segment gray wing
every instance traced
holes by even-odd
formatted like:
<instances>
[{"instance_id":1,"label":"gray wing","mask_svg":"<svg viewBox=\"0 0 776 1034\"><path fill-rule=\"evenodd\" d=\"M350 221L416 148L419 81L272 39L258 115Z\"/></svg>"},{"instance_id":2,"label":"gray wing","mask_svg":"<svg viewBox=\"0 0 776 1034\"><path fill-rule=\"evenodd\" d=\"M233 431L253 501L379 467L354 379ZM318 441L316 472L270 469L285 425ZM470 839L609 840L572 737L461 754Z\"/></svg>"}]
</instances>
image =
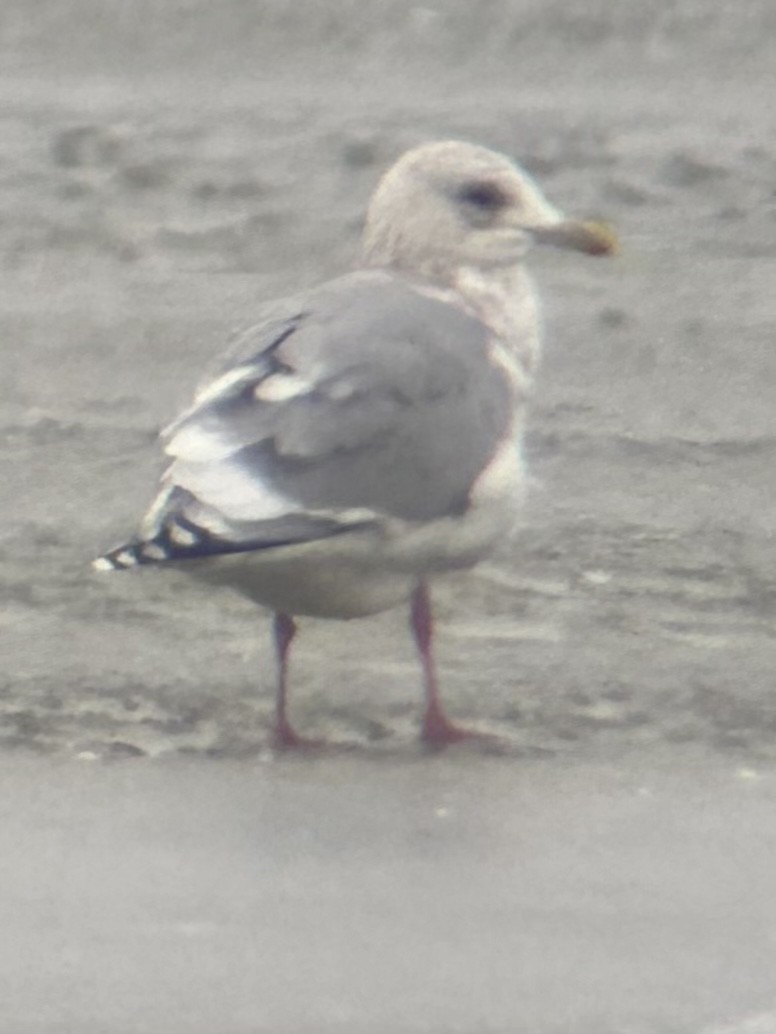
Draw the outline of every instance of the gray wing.
<instances>
[{"instance_id":1,"label":"gray wing","mask_svg":"<svg viewBox=\"0 0 776 1034\"><path fill-rule=\"evenodd\" d=\"M463 310L423 293L400 279L380 274L355 274L325 286L242 337L222 373L201 391L190 408L163 435L172 462L163 479L163 487L140 532L147 540L174 527L178 546L200 555L205 538L208 552L247 549L320 537L391 517L421 522L464 512L474 483L510 430L512 405L510 383L503 370L489 362L489 328Z\"/></svg>"}]
</instances>

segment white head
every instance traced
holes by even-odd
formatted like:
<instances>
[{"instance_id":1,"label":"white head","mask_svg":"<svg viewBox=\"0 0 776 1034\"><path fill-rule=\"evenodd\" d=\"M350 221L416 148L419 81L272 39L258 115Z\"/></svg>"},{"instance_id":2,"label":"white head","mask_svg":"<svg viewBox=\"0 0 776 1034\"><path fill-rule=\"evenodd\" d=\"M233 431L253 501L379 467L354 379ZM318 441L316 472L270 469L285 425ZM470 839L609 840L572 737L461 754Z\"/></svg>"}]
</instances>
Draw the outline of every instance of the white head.
<instances>
[{"instance_id":1,"label":"white head","mask_svg":"<svg viewBox=\"0 0 776 1034\"><path fill-rule=\"evenodd\" d=\"M593 254L610 254L616 245L614 234L601 224L567 220L544 196L532 178L503 155L480 146L454 141L425 144L404 154L385 174L373 194L368 210L363 242L365 262L369 265L419 274L433 281L449 284L461 268L472 268L491 275L518 265L534 242L548 243Z\"/></svg>"}]
</instances>

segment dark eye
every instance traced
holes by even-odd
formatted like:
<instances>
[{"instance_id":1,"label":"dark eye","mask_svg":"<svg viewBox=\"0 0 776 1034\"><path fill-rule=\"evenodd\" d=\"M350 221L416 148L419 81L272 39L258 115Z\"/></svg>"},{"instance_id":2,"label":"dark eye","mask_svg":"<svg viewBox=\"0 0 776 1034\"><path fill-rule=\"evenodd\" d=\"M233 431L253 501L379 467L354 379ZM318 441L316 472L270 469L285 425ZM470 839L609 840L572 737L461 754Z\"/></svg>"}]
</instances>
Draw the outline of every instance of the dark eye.
<instances>
[{"instance_id":1,"label":"dark eye","mask_svg":"<svg viewBox=\"0 0 776 1034\"><path fill-rule=\"evenodd\" d=\"M504 190L496 183L484 181L476 181L465 184L458 192L459 200L484 212L494 212L508 204L509 200Z\"/></svg>"}]
</instances>

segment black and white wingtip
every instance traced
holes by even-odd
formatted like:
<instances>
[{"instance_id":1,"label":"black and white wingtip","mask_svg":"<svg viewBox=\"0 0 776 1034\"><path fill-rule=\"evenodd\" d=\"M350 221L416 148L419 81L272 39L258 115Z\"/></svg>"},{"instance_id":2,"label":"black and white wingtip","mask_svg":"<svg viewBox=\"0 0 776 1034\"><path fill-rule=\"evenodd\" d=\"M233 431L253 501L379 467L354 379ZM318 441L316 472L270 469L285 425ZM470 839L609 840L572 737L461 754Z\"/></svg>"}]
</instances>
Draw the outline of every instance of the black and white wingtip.
<instances>
[{"instance_id":1,"label":"black and white wingtip","mask_svg":"<svg viewBox=\"0 0 776 1034\"><path fill-rule=\"evenodd\" d=\"M122 570L144 565L158 564L170 561L187 559L223 551L223 547L217 547L209 534L184 518L177 517L162 528L158 535L147 540L127 543L95 559L92 565L96 571Z\"/></svg>"},{"instance_id":2,"label":"black and white wingtip","mask_svg":"<svg viewBox=\"0 0 776 1034\"><path fill-rule=\"evenodd\" d=\"M172 559L167 550L160 543L152 542L129 543L113 550L95 559L92 563L94 569L101 572L126 569L147 564L160 563Z\"/></svg>"}]
</instances>

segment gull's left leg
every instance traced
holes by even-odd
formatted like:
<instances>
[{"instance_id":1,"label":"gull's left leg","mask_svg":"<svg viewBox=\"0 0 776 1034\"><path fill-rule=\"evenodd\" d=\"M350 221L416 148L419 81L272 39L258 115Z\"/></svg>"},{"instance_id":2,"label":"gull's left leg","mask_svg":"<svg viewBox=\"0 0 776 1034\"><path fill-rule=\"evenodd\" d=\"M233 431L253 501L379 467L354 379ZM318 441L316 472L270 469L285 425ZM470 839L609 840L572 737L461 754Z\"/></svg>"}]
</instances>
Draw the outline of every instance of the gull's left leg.
<instances>
[{"instance_id":1,"label":"gull's left leg","mask_svg":"<svg viewBox=\"0 0 776 1034\"><path fill-rule=\"evenodd\" d=\"M423 669L425 697L425 708L421 733L423 741L434 746L443 746L481 735L476 732L457 726L448 719L442 706L432 649L433 618L428 588L425 582L420 581L411 597L410 624Z\"/></svg>"},{"instance_id":2,"label":"gull's left leg","mask_svg":"<svg viewBox=\"0 0 776 1034\"><path fill-rule=\"evenodd\" d=\"M277 667L277 681L274 724L272 728L271 739L272 745L278 749L308 748L320 746L322 741L302 737L295 731L288 717L288 659L291 645L297 631L297 627L292 616L278 612L274 614L273 628Z\"/></svg>"}]
</instances>

